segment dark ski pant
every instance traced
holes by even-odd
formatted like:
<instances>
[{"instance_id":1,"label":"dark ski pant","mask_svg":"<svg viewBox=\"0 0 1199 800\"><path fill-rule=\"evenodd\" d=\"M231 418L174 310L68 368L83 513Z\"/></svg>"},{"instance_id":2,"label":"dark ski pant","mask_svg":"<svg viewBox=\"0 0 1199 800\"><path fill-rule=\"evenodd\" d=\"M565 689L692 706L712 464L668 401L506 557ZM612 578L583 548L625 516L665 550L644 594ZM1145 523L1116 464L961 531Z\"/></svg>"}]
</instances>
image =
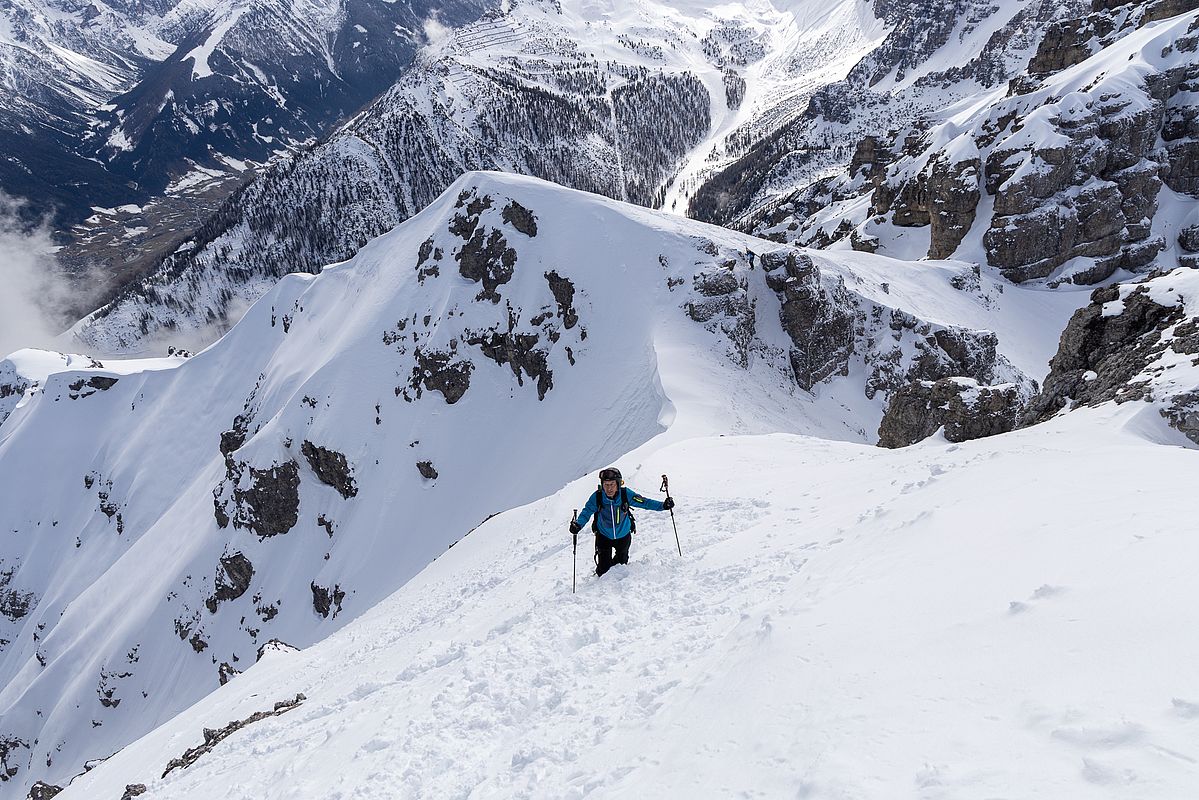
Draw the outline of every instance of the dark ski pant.
<instances>
[{"instance_id":1,"label":"dark ski pant","mask_svg":"<svg viewBox=\"0 0 1199 800\"><path fill-rule=\"evenodd\" d=\"M632 539L632 534L614 540L596 532L595 536L596 572L597 576L602 576L614 564L628 564L629 552Z\"/></svg>"}]
</instances>

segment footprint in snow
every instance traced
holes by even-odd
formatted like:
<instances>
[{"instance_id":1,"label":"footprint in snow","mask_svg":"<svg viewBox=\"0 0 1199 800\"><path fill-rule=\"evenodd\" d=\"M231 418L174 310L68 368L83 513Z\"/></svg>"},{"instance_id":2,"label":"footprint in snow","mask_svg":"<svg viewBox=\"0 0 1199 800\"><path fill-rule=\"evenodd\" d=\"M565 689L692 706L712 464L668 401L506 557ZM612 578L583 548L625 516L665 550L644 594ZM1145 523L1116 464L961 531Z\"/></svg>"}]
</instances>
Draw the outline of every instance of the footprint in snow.
<instances>
[{"instance_id":1,"label":"footprint in snow","mask_svg":"<svg viewBox=\"0 0 1199 800\"><path fill-rule=\"evenodd\" d=\"M1191 702L1177 697L1172 699L1172 706L1175 713L1183 718L1194 719L1199 718L1199 703Z\"/></svg>"}]
</instances>

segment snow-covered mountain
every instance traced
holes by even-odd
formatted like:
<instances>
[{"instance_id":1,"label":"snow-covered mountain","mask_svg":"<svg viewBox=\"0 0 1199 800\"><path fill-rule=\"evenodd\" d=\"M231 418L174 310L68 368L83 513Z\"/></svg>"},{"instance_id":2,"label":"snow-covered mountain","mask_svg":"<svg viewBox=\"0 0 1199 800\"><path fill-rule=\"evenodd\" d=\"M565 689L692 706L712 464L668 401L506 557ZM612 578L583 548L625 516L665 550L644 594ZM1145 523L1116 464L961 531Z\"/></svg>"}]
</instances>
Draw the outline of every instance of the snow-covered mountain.
<instances>
[{"instance_id":1,"label":"snow-covered mountain","mask_svg":"<svg viewBox=\"0 0 1199 800\"><path fill-rule=\"evenodd\" d=\"M29 214L55 213L60 234L75 224L64 259L77 272L83 262L101 262L107 270L128 270L128 262L167 253L246 178L254 167L321 139L332 124L357 111L393 83L428 38L427 26L458 25L476 18L487 6L479 0L445 0L397 3L384 0L159 0L97 3L74 0L16 0L0 9L0 139L6 157L0 160L0 189L28 200Z\"/></svg>"},{"instance_id":2,"label":"snow-covered mountain","mask_svg":"<svg viewBox=\"0 0 1199 800\"><path fill-rule=\"evenodd\" d=\"M287 270L311 271L351 256L362 244L419 211L467 169L496 169L527 174L649 206L686 207L686 194L715 161L729 158L799 114L815 89L844 75L881 35L878 22L861 3L782 0L744 5L666 4L650 0L596 3L522 0L434 43L396 86L324 144L276 166L225 204L187 246L77 330L89 347L117 351L138 350L147 332L188 330L228 315L230 299L253 300Z\"/></svg>"},{"instance_id":3,"label":"snow-covered mountain","mask_svg":"<svg viewBox=\"0 0 1199 800\"><path fill-rule=\"evenodd\" d=\"M943 55L925 63L941 63L943 71L855 73L814 100L804 117L705 188L693 205L726 222L741 214L738 225L779 241L882 252L905 258L958 258L992 265L1013 281L1097 283L1112 277L1194 261L1183 233L1199 216L1194 91L1199 72L1195 2L1096 3L1093 8L1006 3L1012 21L993 32L975 60L946 69ZM821 137L857 143L851 158L821 177L829 159L810 156L811 143ZM1027 63L1019 70L991 68L997 53L1019 53ZM1038 37L1027 36L1030 26L1045 28Z\"/></svg>"},{"instance_id":4,"label":"snow-covered mountain","mask_svg":"<svg viewBox=\"0 0 1199 800\"><path fill-rule=\"evenodd\" d=\"M875 251L905 259L954 257L999 268L1008 279L1093 282L1175 262L1185 252L1177 237L1195 211L1187 76L1196 69L1190 4L1173 2L1088 7L1083 3L880 0L874 4L777 2L740 6L530 2L494 14L430 48L397 86L325 144L272 169L221 208L191 242L74 331L88 347L120 352L153 350L146 337L161 331L208 340L222 329L194 331L235 314L288 269L312 270L350 256L365 242L423 207L465 169L490 168L519 172L745 229L764 237L814 246Z\"/></svg>"},{"instance_id":5,"label":"snow-covered mountain","mask_svg":"<svg viewBox=\"0 0 1199 800\"><path fill-rule=\"evenodd\" d=\"M320 275L289 275L267 292L223 339L197 355L121 363L22 351L0 366L0 548L0 709L4 797L23 797L36 780L61 786L93 759L104 758L180 712L250 665L273 638L306 648L383 600L490 515L530 503L653 439L658 445L697 436L785 432L866 444L877 441L892 399L909 386L951 380L1025 400L1035 393L1064 324L1086 295L1008 287L964 263L909 264L873 254L805 251L530 179L495 173L467 174L421 213ZM507 580L502 568L478 582L479 590Z\"/></svg>"}]
</instances>

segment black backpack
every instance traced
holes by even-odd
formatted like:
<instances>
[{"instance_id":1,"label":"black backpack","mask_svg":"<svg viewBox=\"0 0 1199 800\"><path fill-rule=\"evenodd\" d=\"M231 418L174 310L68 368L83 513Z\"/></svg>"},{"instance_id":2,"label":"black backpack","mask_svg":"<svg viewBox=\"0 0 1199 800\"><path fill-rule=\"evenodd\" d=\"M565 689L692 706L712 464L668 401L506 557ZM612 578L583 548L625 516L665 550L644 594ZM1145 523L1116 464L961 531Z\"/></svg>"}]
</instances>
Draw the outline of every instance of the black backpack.
<instances>
[{"instance_id":1,"label":"black backpack","mask_svg":"<svg viewBox=\"0 0 1199 800\"><path fill-rule=\"evenodd\" d=\"M630 512L627 487L621 486L619 490L621 499L620 508L621 515L629 517L630 523L630 534L635 533L636 527L636 520ZM599 534L598 520L603 508L603 491L601 485L597 490L595 497L596 510L592 520L592 529L594 533Z\"/></svg>"}]
</instances>

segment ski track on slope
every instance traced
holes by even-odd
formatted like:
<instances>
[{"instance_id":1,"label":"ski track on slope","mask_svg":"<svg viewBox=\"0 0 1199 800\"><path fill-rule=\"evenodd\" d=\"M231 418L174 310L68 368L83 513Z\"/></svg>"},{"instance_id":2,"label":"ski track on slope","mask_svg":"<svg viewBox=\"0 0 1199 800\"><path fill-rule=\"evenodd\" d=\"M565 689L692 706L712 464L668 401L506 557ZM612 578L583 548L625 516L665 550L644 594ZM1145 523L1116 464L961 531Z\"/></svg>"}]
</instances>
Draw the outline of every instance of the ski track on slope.
<instances>
[{"instance_id":1,"label":"ski track on slope","mask_svg":"<svg viewBox=\"0 0 1199 800\"><path fill-rule=\"evenodd\" d=\"M1197 552L1169 499L1181 497L1193 451L1145 443L1120 430L1138 409L1079 411L1049 428L958 445L935 440L897 452L791 436L723 437L688 441L651 454L629 484L643 491L661 468L685 469L689 492L679 495L680 560L667 514L641 513L631 563L598 580L590 572L590 536L580 534L579 593L571 595L567 510L591 491L586 478L556 496L493 519L360 621L285 663L256 668L76 783L62 798L97 797L134 779L148 782L150 798L809 797L1182 797L1199 776L1195 731L1199 683L1187 666L1199 655L1180 587ZM300 709L237 733L190 769L153 782L164 761L198 742L200 728L243 716L297 690L311 698ZM1116 462L1128 468L1122 492L1102 483ZM1133 495L1145 504L1133 528L1119 513ZM1026 480L1032 463L1045 470L1041 481ZM1163 478L1144 471L1153 462L1168 473Z\"/></svg>"}]
</instances>

